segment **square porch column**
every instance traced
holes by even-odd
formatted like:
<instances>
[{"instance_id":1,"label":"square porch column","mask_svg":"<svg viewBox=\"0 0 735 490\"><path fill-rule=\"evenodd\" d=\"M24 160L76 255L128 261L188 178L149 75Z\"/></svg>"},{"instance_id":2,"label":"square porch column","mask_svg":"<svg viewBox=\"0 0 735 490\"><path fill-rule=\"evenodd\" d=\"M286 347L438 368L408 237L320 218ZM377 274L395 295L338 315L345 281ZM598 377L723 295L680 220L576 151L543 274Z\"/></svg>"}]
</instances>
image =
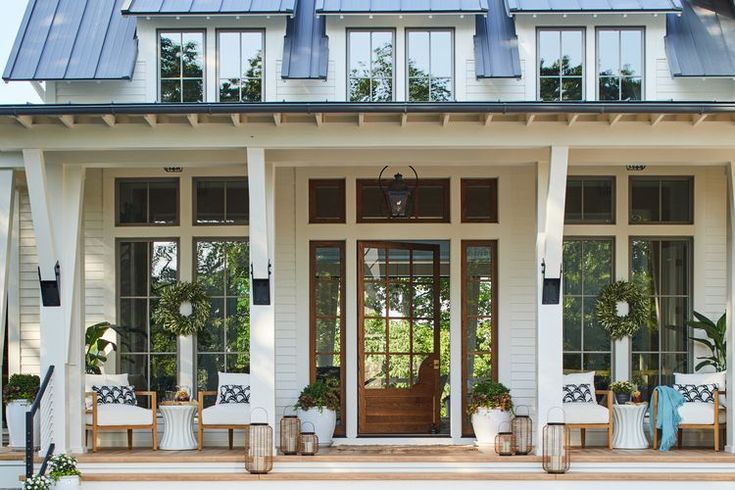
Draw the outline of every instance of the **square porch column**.
<instances>
[{"instance_id":1,"label":"square porch column","mask_svg":"<svg viewBox=\"0 0 735 490\"><path fill-rule=\"evenodd\" d=\"M726 416L726 440L725 451L735 454L735 403L735 376L733 372L735 365L735 247L735 161L727 163L728 192L727 261L727 302L726 307L727 329L726 339L727 343L727 371L726 386L728 405Z\"/></svg>"},{"instance_id":2,"label":"square porch column","mask_svg":"<svg viewBox=\"0 0 735 490\"><path fill-rule=\"evenodd\" d=\"M11 248L13 232L13 221L15 188L14 183L14 171L11 169L5 169L0 171L0 318L5 320L7 313L7 307L8 285L9 277ZM3 357L5 337L5 329L8 322L2 322L0 329L0 364L4 361ZM0 383L0 394L2 387Z\"/></svg>"},{"instance_id":3,"label":"square porch column","mask_svg":"<svg viewBox=\"0 0 735 490\"><path fill-rule=\"evenodd\" d=\"M536 449L537 453L542 453L541 436L550 409L561 406L563 337L563 313L561 280L562 274L562 250L564 226L564 216L569 148L553 146L550 150L550 161L538 163L537 203L537 301L536 370L537 374ZM558 287L558 294L544 295L544 287L552 289Z\"/></svg>"}]
</instances>

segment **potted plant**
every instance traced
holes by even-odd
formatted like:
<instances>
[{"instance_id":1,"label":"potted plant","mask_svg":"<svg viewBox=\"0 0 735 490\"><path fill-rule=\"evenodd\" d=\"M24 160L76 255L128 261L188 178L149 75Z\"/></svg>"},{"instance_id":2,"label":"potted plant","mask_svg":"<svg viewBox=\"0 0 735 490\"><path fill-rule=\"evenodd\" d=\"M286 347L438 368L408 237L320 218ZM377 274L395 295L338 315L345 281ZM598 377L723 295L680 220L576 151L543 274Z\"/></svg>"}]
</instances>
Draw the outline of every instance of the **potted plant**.
<instances>
[{"instance_id":1,"label":"potted plant","mask_svg":"<svg viewBox=\"0 0 735 490\"><path fill-rule=\"evenodd\" d=\"M320 446L331 446L336 424L336 413L340 406L340 392L338 380L331 378L324 380L320 380L310 384L303 389L294 408L298 411L298 416L302 423L308 422L313 424L315 432L318 437Z\"/></svg>"},{"instance_id":2,"label":"potted plant","mask_svg":"<svg viewBox=\"0 0 735 490\"><path fill-rule=\"evenodd\" d=\"M470 416L478 447L494 444L497 433L505 426L510 424L513 406L509 389L502 384L489 379L476 382L471 392L468 407L468 414Z\"/></svg>"},{"instance_id":3,"label":"potted plant","mask_svg":"<svg viewBox=\"0 0 735 490\"><path fill-rule=\"evenodd\" d=\"M23 487L24 490L49 490L53 483L52 479L44 475L37 475L32 477L25 480Z\"/></svg>"},{"instance_id":4,"label":"potted plant","mask_svg":"<svg viewBox=\"0 0 735 490\"><path fill-rule=\"evenodd\" d=\"M73 457L62 454L51 458L49 462L49 476L54 483L52 488L56 490L78 490L81 486L80 479L81 473L77 467L77 461Z\"/></svg>"},{"instance_id":5,"label":"potted plant","mask_svg":"<svg viewBox=\"0 0 735 490\"><path fill-rule=\"evenodd\" d=\"M7 384L4 389L4 398L7 404L6 409L6 417L9 435L9 447L13 449L24 449L26 444L25 435L25 424L26 414L37 394L40 386L40 379L38 375L20 374L13 374L9 379ZM34 447L40 446L40 431L38 413L34 419Z\"/></svg>"},{"instance_id":6,"label":"potted plant","mask_svg":"<svg viewBox=\"0 0 735 490\"><path fill-rule=\"evenodd\" d=\"M614 392L616 399L617 404L623 404L627 403L631 401L632 394L637 390L636 386L630 381L620 381L618 382L614 382L610 385L610 389Z\"/></svg>"}]
</instances>

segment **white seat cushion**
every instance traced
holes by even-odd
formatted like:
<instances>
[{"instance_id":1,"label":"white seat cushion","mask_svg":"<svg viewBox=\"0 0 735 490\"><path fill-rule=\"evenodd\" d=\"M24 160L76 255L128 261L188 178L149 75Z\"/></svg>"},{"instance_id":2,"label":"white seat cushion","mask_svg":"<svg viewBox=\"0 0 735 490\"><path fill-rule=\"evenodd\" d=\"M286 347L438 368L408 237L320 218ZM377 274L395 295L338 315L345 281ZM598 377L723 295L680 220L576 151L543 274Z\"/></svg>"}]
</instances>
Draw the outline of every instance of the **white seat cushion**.
<instances>
[{"instance_id":1,"label":"white seat cushion","mask_svg":"<svg viewBox=\"0 0 735 490\"><path fill-rule=\"evenodd\" d=\"M97 422L99 426L120 426L143 425L152 425L152 410L130 405L116 404L104 404L97 407ZM92 425L92 412L86 413L86 423Z\"/></svg>"},{"instance_id":2,"label":"white seat cushion","mask_svg":"<svg viewBox=\"0 0 735 490\"><path fill-rule=\"evenodd\" d=\"M596 403L574 402L576 403L565 403L562 405L565 415L565 422L568 424L607 424L609 421L609 409Z\"/></svg>"},{"instance_id":3,"label":"white seat cushion","mask_svg":"<svg viewBox=\"0 0 735 490\"><path fill-rule=\"evenodd\" d=\"M714 424L714 406L712 403L692 402L683 403L678 409L682 424ZM726 419L726 414L724 410L719 410L720 423L724 423Z\"/></svg>"},{"instance_id":4,"label":"white seat cushion","mask_svg":"<svg viewBox=\"0 0 735 490\"><path fill-rule=\"evenodd\" d=\"M204 425L246 425L250 423L250 404L244 404L228 403L216 405L206 408L202 412L202 417Z\"/></svg>"}]
</instances>

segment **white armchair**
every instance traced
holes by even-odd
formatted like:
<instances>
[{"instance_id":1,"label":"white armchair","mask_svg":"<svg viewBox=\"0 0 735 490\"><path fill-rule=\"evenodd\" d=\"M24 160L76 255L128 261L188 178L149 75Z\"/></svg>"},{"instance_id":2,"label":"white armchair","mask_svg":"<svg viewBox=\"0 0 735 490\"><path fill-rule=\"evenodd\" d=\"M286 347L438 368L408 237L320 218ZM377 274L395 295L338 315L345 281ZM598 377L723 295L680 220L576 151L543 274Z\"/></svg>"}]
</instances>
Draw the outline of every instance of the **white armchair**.
<instances>
[{"instance_id":1,"label":"white armchair","mask_svg":"<svg viewBox=\"0 0 735 490\"><path fill-rule=\"evenodd\" d=\"M565 416L566 425L571 430L580 429L581 448L586 447L586 433L587 429L603 430L607 431L608 447L612 450L613 434L613 395L611 391L605 390L595 390L594 385L595 371L590 372L569 374L563 377L563 386L574 385L586 385L590 386L591 401L562 402L562 406ZM598 398L602 398L602 403L598 402Z\"/></svg>"},{"instance_id":2,"label":"white armchair","mask_svg":"<svg viewBox=\"0 0 735 490\"><path fill-rule=\"evenodd\" d=\"M246 438L246 448L248 444L248 435L250 420L250 403L222 403L221 397L222 387L228 385L241 386L246 387L249 393L250 379L250 374L228 373L218 373L218 391L200 391L198 398L198 447L200 451L203 447L205 429L222 430L228 430L228 443L229 449L233 449L234 430L241 430L245 432ZM214 405L205 408L205 397L216 396L216 401Z\"/></svg>"}]
</instances>

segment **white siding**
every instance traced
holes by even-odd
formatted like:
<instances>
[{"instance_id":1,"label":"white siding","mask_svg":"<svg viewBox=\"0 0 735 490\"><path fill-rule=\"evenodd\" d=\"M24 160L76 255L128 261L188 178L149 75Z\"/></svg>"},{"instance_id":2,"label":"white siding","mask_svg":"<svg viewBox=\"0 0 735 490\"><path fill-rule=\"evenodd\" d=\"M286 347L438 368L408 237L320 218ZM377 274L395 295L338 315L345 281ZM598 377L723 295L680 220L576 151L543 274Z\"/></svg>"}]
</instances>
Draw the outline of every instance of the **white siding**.
<instances>
[{"instance_id":1,"label":"white siding","mask_svg":"<svg viewBox=\"0 0 735 490\"><path fill-rule=\"evenodd\" d=\"M466 61L466 76L467 84L466 93L467 101L520 101L532 99L531 95L526 93L526 85L523 79L508 78L496 79L477 79L475 72L475 60L471 59ZM521 60L522 73L525 75L525 60Z\"/></svg>"},{"instance_id":2,"label":"white siding","mask_svg":"<svg viewBox=\"0 0 735 490\"><path fill-rule=\"evenodd\" d=\"M38 279L38 262L36 248L36 243L32 220L30 203L27 189L22 189L20 193L20 231L19 235L20 243L19 251L20 261L20 370L24 373L40 374L40 295Z\"/></svg>"},{"instance_id":3,"label":"white siding","mask_svg":"<svg viewBox=\"0 0 735 490\"><path fill-rule=\"evenodd\" d=\"M92 82L88 81L66 82L57 82L53 85L55 89L55 102L60 104L69 103L85 104L94 103L140 103L146 101L146 83L147 69L145 61L140 60L136 64L133 79L128 81L106 81Z\"/></svg>"},{"instance_id":4,"label":"white siding","mask_svg":"<svg viewBox=\"0 0 735 490\"><path fill-rule=\"evenodd\" d=\"M278 76L276 82L276 101L307 102L315 102L336 101L335 88L335 66L334 62L330 60L328 67L328 76L326 80L285 80ZM277 73L281 74L281 60L279 60L276 69Z\"/></svg>"},{"instance_id":5,"label":"white siding","mask_svg":"<svg viewBox=\"0 0 735 490\"><path fill-rule=\"evenodd\" d=\"M672 78L667 59L656 59L657 95L659 100L672 100L679 101L683 100L702 101L732 101L735 97L735 82L731 79Z\"/></svg>"},{"instance_id":6,"label":"white siding","mask_svg":"<svg viewBox=\"0 0 735 490\"><path fill-rule=\"evenodd\" d=\"M87 171L85 186L83 226L84 240L85 313L85 327L105 320L112 321L106 308L105 299L109 288L114 289L115 282L111 280L112 274L107 274L105 269L106 257L111 251L107 247L104 232L104 218L102 198L103 194L102 169L91 169Z\"/></svg>"}]
</instances>

